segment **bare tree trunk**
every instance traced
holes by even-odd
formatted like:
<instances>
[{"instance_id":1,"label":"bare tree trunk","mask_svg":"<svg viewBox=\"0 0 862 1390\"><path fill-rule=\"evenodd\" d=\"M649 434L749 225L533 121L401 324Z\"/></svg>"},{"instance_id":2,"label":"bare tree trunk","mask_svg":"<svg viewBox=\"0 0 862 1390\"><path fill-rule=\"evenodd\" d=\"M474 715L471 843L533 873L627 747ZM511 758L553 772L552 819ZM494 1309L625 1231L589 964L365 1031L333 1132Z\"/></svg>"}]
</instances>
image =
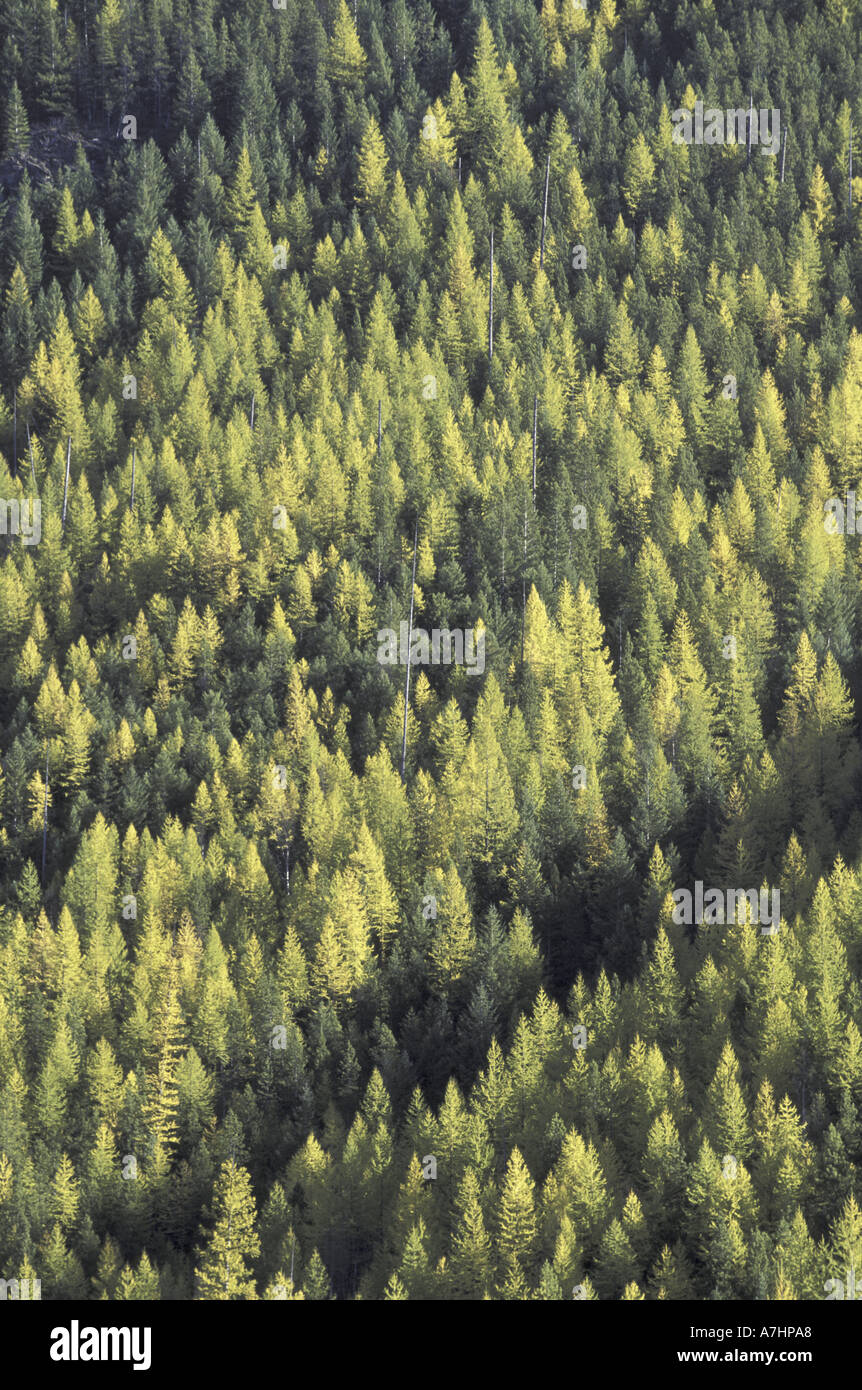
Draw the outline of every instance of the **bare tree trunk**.
<instances>
[{"instance_id":1,"label":"bare tree trunk","mask_svg":"<svg viewBox=\"0 0 862 1390\"><path fill-rule=\"evenodd\" d=\"M27 435L31 474L34 488L37 486L36 479L33 455L32 442L30 433L29 418L27 421Z\"/></svg>"},{"instance_id":2,"label":"bare tree trunk","mask_svg":"<svg viewBox=\"0 0 862 1390\"><path fill-rule=\"evenodd\" d=\"M545 240L547 220L547 213L550 169L550 152L547 157L544 186L543 213L540 254L540 267L543 268L544 260Z\"/></svg>"},{"instance_id":3,"label":"bare tree trunk","mask_svg":"<svg viewBox=\"0 0 862 1390\"><path fill-rule=\"evenodd\" d=\"M784 182L787 139L788 131L785 125L782 153L781 172L781 176L780 180L783 185Z\"/></svg>"},{"instance_id":4,"label":"bare tree trunk","mask_svg":"<svg viewBox=\"0 0 862 1390\"><path fill-rule=\"evenodd\" d=\"M64 532L66 520L68 490L70 471L71 447L71 435L68 435L67 456L64 485L61 525L61 532Z\"/></svg>"}]
</instances>

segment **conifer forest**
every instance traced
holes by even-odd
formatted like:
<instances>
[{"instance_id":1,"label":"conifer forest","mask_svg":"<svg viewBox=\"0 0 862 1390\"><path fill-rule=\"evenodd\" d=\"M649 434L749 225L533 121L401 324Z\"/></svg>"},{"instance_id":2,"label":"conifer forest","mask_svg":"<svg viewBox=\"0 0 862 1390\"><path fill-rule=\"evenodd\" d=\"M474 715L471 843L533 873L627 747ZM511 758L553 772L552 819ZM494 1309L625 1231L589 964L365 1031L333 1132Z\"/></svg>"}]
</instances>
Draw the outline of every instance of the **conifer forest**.
<instances>
[{"instance_id":1,"label":"conifer forest","mask_svg":"<svg viewBox=\"0 0 862 1390\"><path fill-rule=\"evenodd\" d=\"M862 0L3 0L0 10L0 1270L4 1294L55 1301L828 1301L862 1289Z\"/></svg>"}]
</instances>

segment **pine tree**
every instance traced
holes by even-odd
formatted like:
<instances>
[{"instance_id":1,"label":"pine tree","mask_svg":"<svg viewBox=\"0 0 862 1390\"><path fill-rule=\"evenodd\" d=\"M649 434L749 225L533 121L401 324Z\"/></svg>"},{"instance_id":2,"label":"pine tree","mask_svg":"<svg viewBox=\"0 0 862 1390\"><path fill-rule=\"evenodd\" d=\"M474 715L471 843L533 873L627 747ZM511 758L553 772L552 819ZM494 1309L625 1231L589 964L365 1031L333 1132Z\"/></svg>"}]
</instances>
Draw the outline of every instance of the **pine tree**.
<instances>
[{"instance_id":1,"label":"pine tree","mask_svg":"<svg viewBox=\"0 0 862 1390\"><path fill-rule=\"evenodd\" d=\"M4 116L4 153L13 157L25 155L29 149L30 135L30 127L27 113L17 81L13 81L7 97Z\"/></svg>"},{"instance_id":2,"label":"pine tree","mask_svg":"<svg viewBox=\"0 0 862 1390\"><path fill-rule=\"evenodd\" d=\"M336 86L354 90L359 87L366 65L367 60L358 37L352 16L345 0L340 0L329 45L326 62L327 76Z\"/></svg>"},{"instance_id":3,"label":"pine tree","mask_svg":"<svg viewBox=\"0 0 862 1390\"><path fill-rule=\"evenodd\" d=\"M528 1281L532 1273L537 1252L537 1231L534 1196L534 1183L518 1149L514 1148L511 1153L501 1189L499 1203L497 1246L501 1265L501 1272L506 1279L515 1279L519 1276Z\"/></svg>"},{"instance_id":4,"label":"pine tree","mask_svg":"<svg viewBox=\"0 0 862 1390\"><path fill-rule=\"evenodd\" d=\"M476 943L471 911L457 871L453 865L440 878L435 935L431 949L431 963L433 974L439 988L449 990L462 979L474 955Z\"/></svg>"},{"instance_id":5,"label":"pine tree","mask_svg":"<svg viewBox=\"0 0 862 1390\"><path fill-rule=\"evenodd\" d=\"M496 46L487 20L483 16L478 31L469 88L470 104L469 120L471 143L480 168L485 173L500 171L511 138L506 101Z\"/></svg>"},{"instance_id":6,"label":"pine tree","mask_svg":"<svg viewBox=\"0 0 862 1390\"><path fill-rule=\"evenodd\" d=\"M451 1271L453 1291L459 1299L481 1299L487 1296L491 1283L493 1268L491 1238L486 1229L481 1202L479 1182L473 1167L467 1169L462 1180L456 1203L458 1215L452 1240Z\"/></svg>"},{"instance_id":7,"label":"pine tree","mask_svg":"<svg viewBox=\"0 0 862 1390\"><path fill-rule=\"evenodd\" d=\"M372 116L365 130L359 152L357 182L357 200L363 209L380 215L383 210L387 192L387 157L382 135L376 121Z\"/></svg>"},{"instance_id":8,"label":"pine tree","mask_svg":"<svg viewBox=\"0 0 862 1390\"><path fill-rule=\"evenodd\" d=\"M248 1171L231 1159L222 1164L214 1187L211 1213L212 1233L201 1248L195 1273L197 1298L207 1300L247 1300L256 1298L255 1283L248 1264L260 1253L260 1241L256 1231L256 1207Z\"/></svg>"},{"instance_id":9,"label":"pine tree","mask_svg":"<svg viewBox=\"0 0 862 1390\"><path fill-rule=\"evenodd\" d=\"M643 132L639 132L633 144L629 149L626 155L623 183L623 194L630 214L633 218L640 213L654 186L655 172L655 162L648 146Z\"/></svg>"},{"instance_id":10,"label":"pine tree","mask_svg":"<svg viewBox=\"0 0 862 1390\"><path fill-rule=\"evenodd\" d=\"M4 370L16 384L20 384L30 364L35 346L35 325L30 293L24 273L20 265L16 263L6 293L6 303L0 339L0 350Z\"/></svg>"},{"instance_id":11,"label":"pine tree","mask_svg":"<svg viewBox=\"0 0 862 1390\"><path fill-rule=\"evenodd\" d=\"M178 995L175 963L172 961L162 980L155 1008L155 1017L151 1045L152 1053L151 1070L148 1077L147 1098L144 1113L151 1127L154 1145L169 1154L177 1141L176 1120L178 1106L177 1081L178 1063L182 1049L184 1028Z\"/></svg>"}]
</instances>

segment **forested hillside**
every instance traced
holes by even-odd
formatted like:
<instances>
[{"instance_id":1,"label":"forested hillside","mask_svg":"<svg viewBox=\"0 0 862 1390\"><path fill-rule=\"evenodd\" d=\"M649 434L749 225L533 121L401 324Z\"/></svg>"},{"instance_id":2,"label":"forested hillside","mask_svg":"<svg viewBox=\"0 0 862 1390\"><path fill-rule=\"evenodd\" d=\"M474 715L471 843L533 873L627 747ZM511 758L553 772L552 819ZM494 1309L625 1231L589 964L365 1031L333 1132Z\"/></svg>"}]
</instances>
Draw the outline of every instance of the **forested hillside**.
<instances>
[{"instance_id":1,"label":"forested hillside","mask_svg":"<svg viewBox=\"0 0 862 1390\"><path fill-rule=\"evenodd\" d=\"M823 1299L862 1264L862 804L858 726L862 681L862 347L862 4L846 0L3 0L0 45L0 1277L40 1279L43 1299ZM678 115L699 107L753 112L746 139L687 141ZM697 885L750 897L728 913L679 911ZM437 661L416 639L416 630L466 635ZM780 922L764 928L751 904L780 894Z\"/></svg>"}]
</instances>

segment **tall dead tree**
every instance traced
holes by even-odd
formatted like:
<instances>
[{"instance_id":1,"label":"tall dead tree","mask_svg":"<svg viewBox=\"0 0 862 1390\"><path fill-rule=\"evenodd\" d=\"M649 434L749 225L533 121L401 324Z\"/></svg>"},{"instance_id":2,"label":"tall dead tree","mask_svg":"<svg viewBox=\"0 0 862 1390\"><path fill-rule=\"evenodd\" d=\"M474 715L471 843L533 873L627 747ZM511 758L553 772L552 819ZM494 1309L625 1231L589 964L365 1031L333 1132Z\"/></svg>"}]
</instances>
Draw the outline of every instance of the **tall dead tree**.
<instances>
[{"instance_id":1,"label":"tall dead tree","mask_svg":"<svg viewBox=\"0 0 862 1390\"><path fill-rule=\"evenodd\" d=\"M61 524L61 533L64 533L66 520L69 479L70 475L71 445L71 435L69 435L67 445L67 455L64 484Z\"/></svg>"},{"instance_id":2,"label":"tall dead tree","mask_svg":"<svg viewBox=\"0 0 862 1390\"><path fill-rule=\"evenodd\" d=\"M780 180L782 184L784 183L786 154L788 129L785 125L782 151L781 172Z\"/></svg>"},{"instance_id":3,"label":"tall dead tree","mask_svg":"<svg viewBox=\"0 0 862 1390\"><path fill-rule=\"evenodd\" d=\"M547 214L550 170L550 152L547 157L544 186L543 210L540 252L540 267L543 268L544 260L545 243L547 220Z\"/></svg>"},{"instance_id":4,"label":"tall dead tree","mask_svg":"<svg viewBox=\"0 0 862 1390\"><path fill-rule=\"evenodd\" d=\"M28 448L30 464L31 475L34 487L36 487L36 479L33 453L29 422L29 417L27 423L27 430Z\"/></svg>"}]
</instances>

